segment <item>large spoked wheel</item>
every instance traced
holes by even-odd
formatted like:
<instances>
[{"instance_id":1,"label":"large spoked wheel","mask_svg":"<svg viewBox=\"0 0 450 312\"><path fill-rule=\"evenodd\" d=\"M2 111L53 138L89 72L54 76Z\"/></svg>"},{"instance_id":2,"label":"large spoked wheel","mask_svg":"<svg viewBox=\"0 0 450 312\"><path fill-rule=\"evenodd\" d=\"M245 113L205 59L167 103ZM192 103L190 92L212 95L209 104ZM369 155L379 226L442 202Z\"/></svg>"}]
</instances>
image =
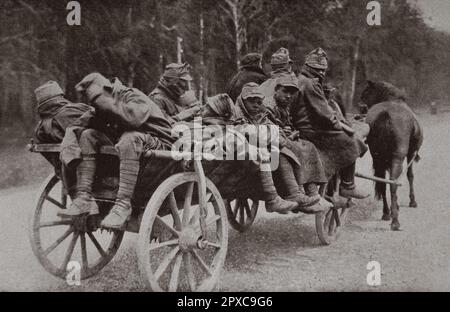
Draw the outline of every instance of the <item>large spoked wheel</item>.
<instances>
[{"instance_id":1,"label":"large spoked wheel","mask_svg":"<svg viewBox=\"0 0 450 312\"><path fill-rule=\"evenodd\" d=\"M154 193L148 204L142 220L139 234L138 251L139 266L143 280L150 289L154 291L212 291L217 285L226 256L228 243L228 234L226 210L223 200L218 190L210 180L206 178L207 212L204 218L206 227L206 237L202 236L200 225L201 211L199 205L193 205L193 198L198 198L199 176L195 173L180 173L170 177L161 184Z\"/></svg>"},{"instance_id":2,"label":"large spoked wheel","mask_svg":"<svg viewBox=\"0 0 450 312\"><path fill-rule=\"evenodd\" d=\"M259 201L244 198L240 198L233 201L226 200L226 204L227 214L229 222L233 229L237 231L242 233L248 230L254 222L257 214L259 205Z\"/></svg>"},{"instance_id":3,"label":"large spoked wheel","mask_svg":"<svg viewBox=\"0 0 450 312\"><path fill-rule=\"evenodd\" d=\"M29 239L34 253L43 267L54 276L64 279L73 268L79 268L79 276L81 280L93 276L109 263L116 253L124 235L123 231L104 232L97 231L97 216L83 217L71 219L63 219L57 216L58 209L66 209L69 199L59 178L55 175L50 175L42 185L37 202L36 208L32 215L29 230ZM67 267L71 261L76 261L77 265ZM79 248L76 247L79 241Z\"/></svg>"}]
</instances>

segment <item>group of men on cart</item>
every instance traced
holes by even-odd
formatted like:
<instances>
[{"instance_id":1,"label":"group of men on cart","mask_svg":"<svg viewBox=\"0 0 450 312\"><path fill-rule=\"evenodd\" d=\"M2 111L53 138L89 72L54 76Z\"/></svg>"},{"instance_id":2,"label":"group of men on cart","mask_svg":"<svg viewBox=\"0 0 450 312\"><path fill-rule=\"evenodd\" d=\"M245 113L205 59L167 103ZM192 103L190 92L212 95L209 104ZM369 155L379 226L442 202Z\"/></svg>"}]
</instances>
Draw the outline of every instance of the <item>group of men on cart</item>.
<instances>
[{"instance_id":1,"label":"group of men on cart","mask_svg":"<svg viewBox=\"0 0 450 312\"><path fill-rule=\"evenodd\" d=\"M92 73L83 78L75 87L86 104L71 102L64 98L64 92L56 82L50 81L35 90L40 121L36 131L36 137L40 143L61 143L61 164L76 171L76 183L69 193L73 201L69 208L58 212L61 217L74 217L87 214L98 214L99 209L93 195L93 188L100 151L103 146L114 146L120 160L119 185L114 206L102 222L104 228L121 229L130 217L132 209L132 200L142 163L141 159L145 152L151 150L170 150L177 138L173 133L173 127L179 123L193 123L195 117L201 116L203 123L222 126L237 125L276 126L279 151L278 168L271 168L269 156L254 145L249 150L258 153L257 170L262 189L267 211L285 214L292 212L316 213L333 206L319 195L319 186L325 183L335 174L341 174L340 195L349 198L364 198L369 195L357 189L354 180L356 160L368 151L361 137L354 131L337 105L326 97L323 82L328 66L328 57L323 49L317 48L306 56L305 63L298 77L292 70L292 62L288 49L282 48L271 57L272 72L268 77L261 68L262 56L256 53L247 54L242 60L240 70L231 81L227 92L208 98L201 104L190 89L191 76L189 64L168 64L156 87L148 96L137 89L125 86L116 78L110 80L98 73ZM225 131L225 136L236 136L244 139L250 134Z\"/></svg>"}]
</instances>

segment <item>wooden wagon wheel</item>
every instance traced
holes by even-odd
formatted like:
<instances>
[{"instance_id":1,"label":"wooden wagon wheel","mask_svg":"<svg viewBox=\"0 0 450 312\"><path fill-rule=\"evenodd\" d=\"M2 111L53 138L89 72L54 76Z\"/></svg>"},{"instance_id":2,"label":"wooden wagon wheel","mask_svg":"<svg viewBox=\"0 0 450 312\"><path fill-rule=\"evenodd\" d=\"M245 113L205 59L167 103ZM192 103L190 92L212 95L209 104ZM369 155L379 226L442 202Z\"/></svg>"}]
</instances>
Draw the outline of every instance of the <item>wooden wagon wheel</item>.
<instances>
[{"instance_id":1,"label":"wooden wagon wheel","mask_svg":"<svg viewBox=\"0 0 450 312\"><path fill-rule=\"evenodd\" d=\"M340 228L345 225L349 209L348 207L343 207L341 208L331 208L327 211L322 212L315 215L316 221L316 229L320 242L325 245L329 245L338 239Z\"/></svg>"},{"instance_id":2,"label":"wooden wagon wheel","mask_svg":"<svg viewBox=\"0 0 450 312\"><path fill-rule=\"evenodd\" d=\"M124 233L123 231L103 232L98 231L95 235L98 227L93 227L89 228L86 224L86 219L77 218L75 219L60 219L56 214L58 209L66 209L68 197L58 176L51 174L41 186L36 208L33 212L29 228L29 239L34 253L43 267L51 274L65 280L68 274L67 266L69 262L73 260L77 261L79 259L80 269L80 279L86 279L96 274L105 266L109 263L116 253L121 243ZM59 232L56 240L53 232L47 233L42 233L48 230L66 230ZM69 242L66 249L62 248L62 244ZM80 242L80 250L76 249L78 239ZM45 242L44 236L49 236L47 239L53 243ZM51 218L49 220L44 220L43 214ZM77 252L78 259L74 260ZM105 250L102 245L107 247Z\"/></svg>"},{"instance_id":3,"label":"wooden wagon wheel","mask_svg":"<svg viewBox=\"0 0 450 312\"><path fill-rule=\"evenodd\" d=\"M228 240L228 231L226 219L226 209L222 198L218 190L210 180L206 178L207 200L208 211L205 221L208 236L202 237L200 226L200 207L192 204L193 193L199 190L199 176L195 173L179 173L170 177L161 184L154 193L148 204L141 222L138 245L138 258L141 275L147 286L154 291L177 291L181 290L196 291L212 291L217 285L227 252ZM178 203L175 197L176 190L185 190L182 202Z\"/></svg>"},{"instance_id":4,"label":"wooden wagon wheel","mask_svg":"<svg viewBox=\"0 0 450 312\"><path fill-rule=\"evenodd\" d=\"M236 230L242 233L248 230L254 222L257 214L259 205L259 201L255 201L251 199L240 198L233 201L226 200L225 202L226 206L228 219L231 226Z\"/></svg>"},{"instance_id":5,"label":"wooden wagon wheel","mask_svg":"<svg viewBox=\"0 0 450 312\"><path fill-rule=\"evenodd\" d=\"M323 212L315 214L316 231L318 235L320 242L325 245L329 245L338 239L339 234L340 230L345 224L347 220L348 213L350 208L348 204L342 207L336 206L337 202L336 197L337 190L339 189L339 181L340 180L336 179L335 184L335 188L330 196L326 196L335 206ZM327 189L327 185L321 187L321 194L325 196L325 190Z\"/></svg>"}]
</instances>

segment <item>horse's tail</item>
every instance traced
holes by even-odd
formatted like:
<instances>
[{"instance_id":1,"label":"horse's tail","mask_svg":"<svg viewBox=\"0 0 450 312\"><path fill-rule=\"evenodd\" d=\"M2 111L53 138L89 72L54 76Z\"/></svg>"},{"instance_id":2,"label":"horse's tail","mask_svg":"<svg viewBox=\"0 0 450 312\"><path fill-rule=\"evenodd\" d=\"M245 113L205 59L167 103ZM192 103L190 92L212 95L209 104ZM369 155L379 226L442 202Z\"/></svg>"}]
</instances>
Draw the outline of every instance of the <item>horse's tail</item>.
<instances>
[{"instance_id":1,"label":"horse's tail","mask_svg":"<svg viewBox=\"0 0 450 312\"><path fill-rule=\"evenodd\" d=\"M380 178L385 179L386 175L386 167L384 161L374 158L373 160L373 164L374 174L375 176ZM385 183L375 182L374 189L375 187L375 197L377 200L381 200L383 195L386 191L386 185Z\"/></svg>"},{"instance_id":2,"label":"horse's tail","mask_svg":"<svg viewBox=\"0 0 450 312\"><path fill-rule=\"evenodd\" d=\"M387 111L382 111L371 124L371 128L368 141L373 161L374 176L384 179L386 176L386 172L390 166L396 144L395 145L392 129L393 127L391 119ZM382 195L386 192L386 183L375 182L375 198L379 200L382 199Z\"/></svg>"}]
</instances>

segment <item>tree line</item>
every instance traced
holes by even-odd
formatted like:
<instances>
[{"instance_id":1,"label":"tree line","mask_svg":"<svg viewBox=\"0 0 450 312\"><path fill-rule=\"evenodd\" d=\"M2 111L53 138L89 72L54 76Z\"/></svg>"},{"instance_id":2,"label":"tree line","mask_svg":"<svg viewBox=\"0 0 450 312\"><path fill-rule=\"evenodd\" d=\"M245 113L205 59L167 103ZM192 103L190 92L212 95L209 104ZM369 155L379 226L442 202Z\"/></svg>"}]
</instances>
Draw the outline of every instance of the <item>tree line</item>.
<instances>
[{"instance_id":1,"label":"tree line","mask_svg":"<svg viewBox=\"0 0 450 312\"><path fill-rule=\"evenodd\" d=\"M36 121L35 111L36 107L33 91L36 87L50 79L58 81L66 89L67 97L76 100L73 86L87 74L96 70L109 77L119 77L126 85L138 88L147 93L153 89L166 64L182 59L192 65L195 89L211 95L225 91L228 82L238 69L240 57L250 52L262 52L265 71L270 72L270 56L281 47L288 48L294 61L294 70L299 72L306 54L319 45L327 51L330 59L329 81L338 86L348 109L357 104L360 93L367 79L388 81L407 91L412 106L421 106L437 99L448 100L450 95L447 85L450 81L449 64L450 36L429 27L424 21L420 11L410 0L379 0L381 7L381 26L369 26L366 22L368 1L362 0L149 0L79 0L81 8L81 26L69 26L66 22L68 1L36 0L2 0L0 6L0 129L17 125L26 132L31 132Z\"/></svg>"}]
</instances>

